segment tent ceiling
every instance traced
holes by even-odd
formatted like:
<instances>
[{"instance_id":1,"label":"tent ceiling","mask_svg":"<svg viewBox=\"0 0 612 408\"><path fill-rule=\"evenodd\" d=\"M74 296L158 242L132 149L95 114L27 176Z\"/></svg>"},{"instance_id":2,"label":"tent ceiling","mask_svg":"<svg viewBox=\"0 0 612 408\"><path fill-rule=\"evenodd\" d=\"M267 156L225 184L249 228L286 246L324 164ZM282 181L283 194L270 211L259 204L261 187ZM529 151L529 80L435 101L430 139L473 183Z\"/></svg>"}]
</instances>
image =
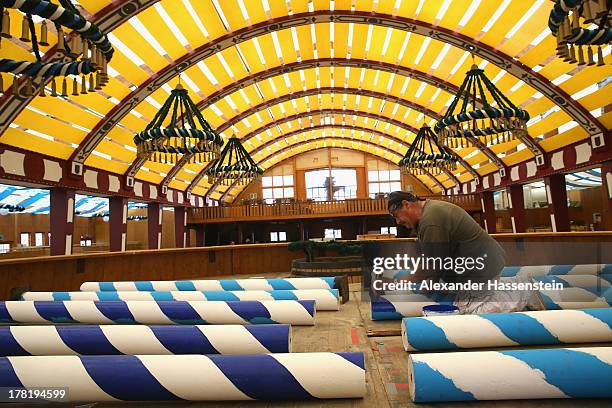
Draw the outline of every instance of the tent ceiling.
<instances>
[{"instance_id":1,"label":"tent ceiling","mask_svg":"<svg viewBox=\"0 0 612 408\"><path fill-rule=\"evenodd\" d=\"M384 158L386 149L402 154L408 148L396 139L409 143L414 137L413 129L433 121L445 112L453 93L472 63L468 51L455 45L455 39L445 40L381 25L375 21L377 16L395 16L456 33L475 40L495 51L491 61L476 57L475 61L507 96L530 113L529 136L547 152L588 137L588 131L576 123L564 108L538 91L537 85L523 81L498 65L509 67L512 60L502 61L496 55L510 55L571 96L577 106L609 130L612 114L603 110L609 102L611 67L577 67L555 58L555 42L546 25L553 2L542 0L527 2L520 0L375 1L371 0L315 1L161 0L112 30L110 39L117 50L108 70L112 78L103 91L70 100L36 97L0 137L0 142L68 159L97 131L104 118L115 110L128 112L108 132L88 157L85 164L122 174L126 172L137 157L132 134L145 128L178 81L175 74L182 71L182 82L209 122L226 137L236 134L251 152L266 144L266 150L254 156L267 168L301 149L322 147L320 141L301 144L313 133L323 139L334 133L348 139L373 141L359 149ZM361 12L374 13L370 22L325 21L287 26L278 23L275 29L240 38L259 23L303 13L311 16L332 11L343 16ZM514 141L489 147L505 166L533 157L526 144ZM472 147L456 151L480 176L498 170L489 157ZM191 52L229 37L237 39L184 70L174 65ZM173 69L168 81L138 103L124 105L123 101L158 74ZM135 177L159 184L171 170L171 165L147 162L137 172ZM202 168L187 164L170 183L171 188L186 189ZM17 43L3 41L2 55L31 59L31 55ZM86 14L95 15L113 4L106 0L80 0ZM469 181L472 177L461 165L456 176L461 182ZM210 186L203 179L193 191L204 195ZM443 173L437 181L445 187L454 183ZM284 139L291 132L295 150L284 150L289 144ZM350 126L372 130L372 134L350 130ZM426 176L420 176L422 182L437 186ZM323 125L328 128L308 131L309 127ZM226 192L218 187L211 198Z\"/></svg>"}]
</instances>

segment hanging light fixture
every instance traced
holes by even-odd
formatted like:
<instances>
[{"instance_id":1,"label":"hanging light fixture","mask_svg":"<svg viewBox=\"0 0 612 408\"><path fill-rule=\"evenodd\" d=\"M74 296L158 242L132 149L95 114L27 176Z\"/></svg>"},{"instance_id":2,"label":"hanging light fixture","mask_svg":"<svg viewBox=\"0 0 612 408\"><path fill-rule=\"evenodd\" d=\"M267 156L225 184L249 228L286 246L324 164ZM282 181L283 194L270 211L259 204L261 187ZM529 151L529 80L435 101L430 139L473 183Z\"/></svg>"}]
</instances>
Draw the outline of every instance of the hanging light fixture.
<instances>
[{"instance_id":1,"label":"hanging light fixture","mask_svg":"<svg viewBox=\"0 0 612 408\"><path fill-rule=\"evenodd\" d=\"M605 65L602 47L608 46L612 40L612 29L610 25L610 12L609 1L605 0L556 0L550 14L548 25L551 32L556 38L557 44L557 55L566 62L592 66L593 65L601 66ZM595 53L598 57L595 63Z\"/></svg>"},{"instance_id":2,"label":"hanging light fixture","mask_svg":"<svg viewBox=\"0 0 612 408\"><path fill-rule=\"evenodd\" d=\"M107 37L95 24L87 21L69 0L59 0L61 7L46 0L0 0L0 52L2 38L9 39L13 37L11 33L11 23L16 23L7 9L15 9L23 13L20 36L18 40L24 43L30 43L36 61L22 61L0 58L0 72L13 74L12 84L5 87L0 74L0 93L11 91L14 95L20 91L25 97L33 94L35 81L43 85L50 81L49 95L67 97L71 89L71 96L90 93L100 89L108 82L107 65L112 57L114 50ZM58 39L55 51L65 54L64 62L46 63L42 61L39 46L48 46L48 24L54 24ZM40 36L36 32L36 27L33 20L34 15L43 18L40 28ZM40 86L39 95L44 97L47 93L46 86ZM69 37L65 36L64 29L73 30ZM26 87L20 87L20 80L25 80Z\"/></svg>"},{"instance_id":3,"label":"hanging light fixture","mask_svg":"<svg viewBox=\"0 0 612 408\"><path fill-rule=\"evenodd\" d=\"M473 141L477 138L483 143L488 144L502 143L527 134L526 124L530 117L528 112L516 106L487 78L482 69L473 64L444 116L435 124L434 131L445 146L452 148L458 148L473 145Z\"/></svg>"},{"instance_id":4,"label":"hanging light fixture","mask_svg":"<svg viewBox=\"0 0 612 408\"><path fill-rule=\"evenodd\" d=\"M187 156L190 163L202 164L213 160L219 157L219 151L223 143L221 136L215 133L189 96L187 90L182 87L179 79L179 83L145 130L136 134L133 139L137 147L137 157L160 163L174 164L183 156ZM167 125L163 124L169 116L169 121Z\"/></svg>"},{"instance_id":5,"label":"hanging light fixture","mask_svg":"<svg viewBox=\"0 0 612 408\"><path fill-rule=\"evenodd\" d=\"M263 174L263 170L257 165L250 155L242 145L239 139L233 135L228 141L220 156L205 173L210 183L218 182L223 185L229 185L236 182L240 185L245 185L258 178Z\"/></svg>"},{"instance_id":6,"label":"hanging light fixture","mask_svg":"<svg viewBox=\"0 0 612 408\"><path fill-rule=\"evenodd\" d=\"M450 149L439 143L437 138L428 125L424 124L418 132L413 142L410 146L404 157L400 160L399 165L402 171L406 174L422 175L426 172L436 175L440 174L444 170L456 170L458 158Z\"/></svg>"}]
</instances>

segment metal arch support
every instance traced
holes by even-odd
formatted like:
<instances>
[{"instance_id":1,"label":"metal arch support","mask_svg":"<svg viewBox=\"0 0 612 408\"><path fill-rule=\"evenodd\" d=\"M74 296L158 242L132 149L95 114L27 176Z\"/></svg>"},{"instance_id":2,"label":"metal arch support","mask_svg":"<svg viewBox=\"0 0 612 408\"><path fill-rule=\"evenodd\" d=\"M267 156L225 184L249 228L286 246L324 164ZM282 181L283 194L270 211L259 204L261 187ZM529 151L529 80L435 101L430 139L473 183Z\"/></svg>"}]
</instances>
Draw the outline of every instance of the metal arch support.
<instances>
[{"instance_id":1,"label":"metal arch support","mask_svg":"<svg viewBox=\"0 0 612 408\"><path fill-rule=\"evenodd\" d=\"M113 2L101 10L92 17L91 21L96 23L100 29L107 32L111 31L142 11L152 6L160 0L125 0L127 1ZM40 80L34 79L32 96L25 96L25 91L26 80L20 80L17 94L7 93L0 99L0 136L4 133L9 126L34 98L38 96L41 85ZM64 53L56 52L56 46L53 46L42 58L43 62L47 63L58 62L69 62ZM46 85L49 81L44 82Z\"/></svg>"},{"instance_id":2,"label":"metal arch support","mask_svg":"<svg viewBox=\"0 0 612 408\"><path fill-rule=\"evenodd\" d=\"M304 140L292 145L286 147L278 151L274 152L274 154L278 154L283 152L287 150L313 141L313 139L308 140ZM446 191L446 189L440 181L430 173L426 172L425 174L439 187L444 191ZM378 147L380 149L390 153L397 154L397 153L387 148L376 145L370 142L364 141L358 141L365 145ZM323 140L328 141L332 140L337 141L348 141L348 139L346 138L327 136L327 137L316 139L317 140ZM221 196L220 200L223 200L228 192L232 190L235 186L236 182L234 182L228 188ZM358 150L358 149L348 147L344 147L345 149ZM213 185L207 194L211 192L214 188ZM306 130L301 130L302 133Z\"/></svg>"},{"instance_id":3,"label":"metal arch support","mask_svg":"<svg viewBox=\"0 0 612 408\"><path fill-rule=\"evenodd\" d=\"M295 135L301 134L308 131L329 128L340 128L352 130L362 131L378 135L394 141L401 144L407 143L403 140L394 136L378 130L374 130L358 126L340 125L331 125L319 125L296 130L283 135L282 138L288 138ZM358 139L354 139L329 136L332 138L347 141L352 141L377 147L384 150L401 156L401 154L386 147L375 144L371 142ZM273 145L278 142L279 138L276 138L265 143L258 147L249 154L254 155L266 148ZM459 186L461 184L451 172L445 169L444 173ZM218 187L219 183L215 182L206 194L207 195ZM286 150L285 149L281 149L270 154L277 154ZM427 172L427 175L438 182L437 178ZM325 137L327 138L316 139L317 140L325 139L330 137ZM308 141L313 141L315 139L311 139ZM291 145L290 148L296 145ZM203 176L204 170L201 173ZM200 178L197 182L202 179ZM266 159L270 156L268 155Z\"/></svg>"},{"instance_id":4,"label":"metal arch support","mask_svg":"<svg viewBox=\"0 0 612 408\"><path fill-rule=\"evenodd\" d=\"M293 27L327 22L344 23L369 24L412 32L438 40L471 52L501 68L527 83L546 97L554 101L580 125L592 135L599 134L605 131L605 127L582 106L572 99L568 94L539 74L519 62L487 45L478 42L466 36L432 24L401 17L374 13L340 10L295 14L256 24L225 35L200 47L167 66L126 97L103 118L85 138L68 160L82 164L109 131L114 126L137 105L148 96L179 73L208 57L231 46L261 35ZM526 144L529 148L534 146Z\"/></svg>"}]
</instances>

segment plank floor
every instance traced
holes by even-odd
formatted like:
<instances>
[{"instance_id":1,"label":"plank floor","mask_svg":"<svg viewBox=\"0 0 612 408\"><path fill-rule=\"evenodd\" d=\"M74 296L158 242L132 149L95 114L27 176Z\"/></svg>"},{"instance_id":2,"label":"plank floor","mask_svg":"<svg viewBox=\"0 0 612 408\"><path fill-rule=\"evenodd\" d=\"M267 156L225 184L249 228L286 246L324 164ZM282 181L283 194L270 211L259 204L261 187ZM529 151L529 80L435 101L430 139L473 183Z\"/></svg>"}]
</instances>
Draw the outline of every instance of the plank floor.
<instances>
[{"instance_id":1,"label":"plank floor","mask_svg":"<svg viewBox=\"0 0 612 408\"><path fill-rule=\"evenodd\" d=\"M440 408L444 407L511 408L612 407L612 400L545 400L493 401L427 404L413 404L410 400L407 381L408 375L407 354L403 349L401 336L388 334L399 333L400 321L374 322L370 320L369 303L360 301L361 297L359 284L351 284L351 299L337 312L317 312L315 326L293 327L292 338L293 352L316 352L361 351L365 353L367 392L364 399L287 402L219 402L115 403L43 404L47 406L91 408L140 407L167 408L190 407L246 407L250 408L269 407L306 407L310 408L319 407L374 407L378 408L415 407L423 408L430 407ZM24 404L12 404L16 407L33 406ZM384 333L377 337L375 333Z\"/></svg>"}]
</instances>

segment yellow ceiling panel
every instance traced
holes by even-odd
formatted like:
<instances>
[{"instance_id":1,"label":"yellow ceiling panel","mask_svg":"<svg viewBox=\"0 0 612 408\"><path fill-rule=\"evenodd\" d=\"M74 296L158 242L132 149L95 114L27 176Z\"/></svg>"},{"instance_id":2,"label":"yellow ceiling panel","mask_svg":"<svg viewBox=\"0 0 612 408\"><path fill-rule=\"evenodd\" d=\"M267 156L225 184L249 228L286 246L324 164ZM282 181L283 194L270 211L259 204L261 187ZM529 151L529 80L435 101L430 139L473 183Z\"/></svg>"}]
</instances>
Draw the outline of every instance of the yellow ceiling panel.
<instances>
[{"instance_id":1,"label":"yellow ceiling panel","mask_svg":"<svg viewBox=\"0 0 612 408\"><path fill-rule=\"evenodd\" d=\"M60 98L52 98L48 97L44 98L38 97L33 99L29 106L37 109L61 119L70 118L70 121L75 124L87 128L92 129L99 120L99 118L93 114Z\"/></svg>"},{"instance_id":2,"label":"yellow ceiling panel","mask_svg":"<svg viewBox=\"0 0 612 408\"><path fill-rule=\"evenodd\" d=\"M169 185L169 188L183 191L186 190L189 185L190 184L180 180L174 180L170 181Z\"/></svg>"},{"instance_id":3,"label":"yellow ceiling panel","mask_svg":"<svg viewBox=\"0 0 612 408\"><path fill-rule=\"evenodd\" d=\"M607 128L605 129L611 129L612 127L612 111L605 113L597 119Z\"/></svg>"},{"instance_id":4,"label":"yellow ceiling panel","mask_svg":"<svg viewBox=\"0 0 612 408\"><path fill-rule=\"evenodd\" d=\"M523 149L519 151L511 154L510 154L503 159L504 163L508 166L512 166L519 163L534 157L533 153L528 149Z\"/></svg>"},{"instance_id":5,"label":"yellow ceiling panel","mask_svg":"<svg viewBox=\"0 0 612 408\"><path fill-rule=\"evenodd\" d=\"M586 137L586 131L582 128L577 126L561 134L556 135L548 138L540 142L540 144L546 151L550 151L555 150L583 139Z\"/></svg>"},{"instance_id":6,"label":"yellow ceiling panel","mask_svg":"<svg viewBox=\"0 0 612 408\"><path fill-rule=\"evenodd\" d=\"M522 26L511 37L503 42L498 49L508 55L516 55L528 45L547 28L541 23L548 20L551 10L554 4L549 1L544 1L539 8L529 14L529 16ZM525 7L525 1L514 1L522 8L522 12L517 13L515 18L510 18L505 12L502 18L505 21L510 20L505 29L510 30L518 19L522 18L530 9ZM555 46L547 50L547 55L553 55L555 52Z\"/></svg>"},{"instance_id":7,"label":"yellow ceiling panel","mask_svg":"<svg viewBox=\"0 0 612 408\"><path fill-rule=\"evenodd\" d=\"M156 7L150 7L149 9L139 14L139 18L144 25L153 29L154 26L155 37L161 46L174 61L178 59L187 53L187 51L183 45L181 45L164 20L155 8ZM192 47L196 48L201 44L193 44ZM129 44L129 38L124 43ZM138 53L138 50L132 50L137 53ZM183 20L188 20L184 16Z\"/></svg>"},{"instance_id":8,"label":"yellow ceiling panel","mask_svg":"<svg viewBox=\"0 0 612 408\"><path fill-rule=\"evenodd\" d=\"M129 146L135 147L133 140L134 134L133 134L125 129L121 128L122 127L114 126L108 134L109 138L119 143ZM132 155L136 152L128 152ZM124 149L126 152L128 151Z\"/></svg>"},{"instance_id":9,"label":"yellow ceiling panel","mask_svg":"<svg viewBox=\"0 0 612 408\"><path fill-rule=\"evenodd\" d=\"M155 184L159 184L163 179L163 177L159 175L152 172L147 171L140 169L137 173L135 177L140 180L148 182ZM159 190L158 193L159 195Z\"/></svg>"},{"instance_id":10,"label":"yellow ceiling panel","mask_svg":"<svg viewBox=\"0 0 612 408\"><path fill-rule=\"evenodd\" d=\"M593 84L597 84L601 81L605 81L608 77L612 76L612 66L607 65L603 67L587 67L578 73L574 74L570 79L560 84L561 88L570 95L587 88ZM604 104L609 103L609 98Z\"/></svg>"},{"instance_id":11,"label":"yellow ceiling panel","mask_svg":"<svg viewBox=\"0 0 612 408\"><path fill-rule=\"evenodd\" d=\"M36 136L15 128L9 127L0 137L0 143L21 148L27 150L36 152L63 159L67 159L73 153L73 148L69 145L49 140Z\"/></svg>"},{"instance_id":12,"label":"yellow ceiling panel","mask_svg":"<svg viewBox=\"0 0 612 408\"><path fill-rule=\"evenodd\" d=\"M288 11L287 4L286 0L268 0L272 17L273 18L277 18L279 17L288 15Z\"/></svg>"},{"instance_id":13,"label":"yellow ceiling panel","mask_svg":"<svg viewBox=\"0 0 612 408\"><path fill-rule=\"evenodd\" d=\"M519 58L520 62L530 67L535 67L536 65L543 64L552 54L556 48L556 39L551 35L544 38L539 44L532 48L522 56Z\"/></svg>"},{"instance_id":14,"label":"yellow ceiling panel","mask_svg":"<svg viewBox=\"0 0 612 408\"><path fill-rule=\"evenodd\" d=\"M110 0L78 0L78 4L82 7L89 13L93 15L100 11L112 3Z\"/></svg>"},{"instance_id":15,"label":"yellow ceiling panel","mask_svg":"<svg viewBox=\"0 0 612 408\"><path fill-rule=\"evenodd\" d=\"M482 37L480 41L495 48L502 41L504 37L511 29L523 16L527 10L526 3L521 0L512 0L498 20ZM540 34L538 33L534 35Z\"/></svg>"},{"instance_id":16,"label":"yellow ceiling panel","mask_svg":"<svg viewBox=\"0 0 612 408\"><path fill-rule=\"evenodd\" d=\"M53 137L59 140L71 143L79 143L85 135L87 133L58 120L53 119L26 109L19 116L14 122L16 124L26 128L34 130Z\"/></svg>"},{"instance_id":17,"label":"yellow ceiling panel","mask_svg":"<svg viewBox=\"0 0 612 408\"><path fill-rule=\"evenodd\" d=\"M114 35L121 39L130 39L126 44L130 49L138 54L154 72L158 72L165 67L168 63L164 56L157 52L145 38L141 34L141 33L130 24L126 22L113 31ZM110 61L114 63L114 59Z\"/></svg>"},{"instance_id":18,"label":"yellow ceiling panel","mask_svg":"<svg viewBox=\"0 0 612 408\"><path fill-rule=\"evenodd\" d=\"M330 35L330 24L324 23L314 25L315 31L316 46L318 55L318 58L330 58L331 54L330 53L331 48Z\"/></svg>"},{"instance_id":19,"label":"yellow ceiling panel","mask_svg":"<svg viewBox=\"0 0 612 408\"><path fill-rule=\"evenodd\" d=\"M610 102L610 91L611 85L609 84L604 87L589 95L579 99L578 102L588 110L593 110L597 108L607 106Z\"/></svg>"},{"instance_id":20,"label":"yellow ceiling panel","mask_svg":"<svg viewBox=\"0 0 612 408\"><path fill-rule=\"evenodd\" d=\"M492 162L488 162L477 169L478 174L482 176L498 171L498 168Z\"/></svg>"},{"instance_id":21,"label":"yellow ceiling panel","mask_svg":"<svg viewBox=\"0 0 612 408\"><path fill-rule=\"evenodd\" d=\"M445 13L438 24L443 27L453 28L458 27L459 23L467 10L470 6L474 0L453 0L450 6Z\"/></svg>"},{"instance_id":22,"label":"yellow ceiling panel","mask_svg":"<svg viewBox=\"0 0 612 408\"><path fill-rule=\"evenodd\" d=\"M212 2L210 1L201 1L189 0L190 3L202 22L211 40L221 37L223 35L227 34L227 31L217 13Z\"/></svg>"},{"instance_id":23,"label":"yellow ceiling panel","mask_svg":"<svg viewBox=\"0 0 612 408\"><path fill-rule=\"evenodd\" d=\"M180 31L186 38L192 48L196 48L208 42L204 34L190 15L188 10L185 6L183 1L162 1L160 4L164 7L163 8L172 19L175 22L179 22L181 23L176 25L179 27Z\"/></svg>"},{"instance_id":24,"label":"yellow ceiling panel","mask_svg":"<svg viewBox=\"0 0 612 408\"><path fill-rule=\"evenodd\" d=\"M528 128L529 134L533 137L537 137L550 131L555 129L564 124L572 120L565 112L561 111L556 112L552 113L545 118L534 124Z\"/></svg>"}]
</instances>

